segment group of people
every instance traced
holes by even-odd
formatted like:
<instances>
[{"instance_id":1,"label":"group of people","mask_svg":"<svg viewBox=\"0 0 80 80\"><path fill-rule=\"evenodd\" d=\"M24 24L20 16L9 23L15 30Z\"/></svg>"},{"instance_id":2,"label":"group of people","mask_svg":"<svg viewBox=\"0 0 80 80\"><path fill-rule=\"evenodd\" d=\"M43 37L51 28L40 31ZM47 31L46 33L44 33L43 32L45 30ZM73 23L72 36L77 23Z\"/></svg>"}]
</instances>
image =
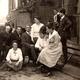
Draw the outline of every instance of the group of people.
<instances>
[{"instance_id":1,"label":"group of people","mask_svg":"<svg viewBox=\"0 0 80 80\"><path fill-rule=\"evenodd\" d=\"M64 66L67 62L67 48L66 44L67 40L67 31L69 28L69 27L71 24L70 20L66 17L65 13L65 9L61 9L59 12L54 15L54 17L53 21L50 21L50 20L45 24L44 24L40 22L40 18L38 17L34 17L34 22L35 22L31 27L27 25L25 28L25 31L22 33L21 27L19 26L18 25L16 29L12 29L12 31L10 26L6 26L5 31L6 32L0 32L0 43L1 41L0 50L0 61L1 61L5 60L8 67L16 71L20 70L25 61L25 57L26 55L29 59L28 63L31 59L34 65L36 65L40 66L41 69L45 69L47 70L47 74L50 75L52 74L52 68L56 65L59 60L62 54L64 57L64 61L62 66Z\"/></svg>"}]
</instances>

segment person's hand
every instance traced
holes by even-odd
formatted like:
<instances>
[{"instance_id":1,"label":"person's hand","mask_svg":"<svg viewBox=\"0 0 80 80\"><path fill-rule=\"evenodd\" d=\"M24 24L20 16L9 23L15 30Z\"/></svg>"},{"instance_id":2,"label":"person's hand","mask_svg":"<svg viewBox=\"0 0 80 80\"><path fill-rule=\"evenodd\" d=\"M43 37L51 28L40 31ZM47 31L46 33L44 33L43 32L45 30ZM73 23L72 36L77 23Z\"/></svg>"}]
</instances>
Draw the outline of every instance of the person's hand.
<instances>
[{"instance_id":1,"label":"person's hand","mask_svg":"<svg viewBox=\"0 0 80 80\"><path fill-rule=\"evenodd\" d=\"M65 28L62 30L65 31Z\"/></svg>"},{"instance_id":2,"label":"person's hand","mask_svg":"<svg viewBox=\"0 0 80 80\"><path fill-rule=\"evenodd\" d=\"M18 66L19 64L19 62L18 62L14 65Z\"/></svg>"},{"instance_id":3,"label":"person's hand","mask_svg":"<svg viewBox=\"0 0 80 80\"><path fill-rule=\"evenodd\" d=\"M10 64L13 64L11 63L13 62L9 61Z\"/></svg>"},{"instance_id":4,"label":"person's hand","mask_svg":"<svg viewBox=\"0 0 80 80\"><path fill-rule=\"evenodd\" d=\"M32 47L35 46L31 44L30 46Z\"/></svg>"}]
</instances>

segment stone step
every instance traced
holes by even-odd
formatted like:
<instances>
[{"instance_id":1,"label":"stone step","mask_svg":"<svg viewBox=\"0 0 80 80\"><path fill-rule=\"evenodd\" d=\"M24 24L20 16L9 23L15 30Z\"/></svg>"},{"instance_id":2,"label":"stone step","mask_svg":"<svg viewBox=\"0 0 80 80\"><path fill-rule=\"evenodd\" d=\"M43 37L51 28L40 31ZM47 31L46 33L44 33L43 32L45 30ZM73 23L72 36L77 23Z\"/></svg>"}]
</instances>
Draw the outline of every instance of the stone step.
<instances>
[{"instance_id":1,"label":"stone step","mask_svg":"<svg viewBox=\"0 0 80 80\"><path fill-rule=\"evenodd\" d=\"M73 54L71 55L79 56L80 58L80 51L69 48L68 49L68 53Z\"/></svg>"},{"instance_id":2,"label":"stone step","mask_svg":"<svg viewBox=\"0 0 80 80\"><path fill-rule=\"evenodd\" d=\"M80 67L80 45L76 44L71 41L68 41L67 44L68 52L68 56L69 54L70 58L68 62L69 63L78 67Z\"/></svg>"},{"instance_id":3,"label":"stone step","mask_svg":"<svg viewBox=\"0 0 80 80\"><path fill-rule=\"evenodd\" d=\"M66 64L63 69L62 72L70 76L72 76L72 77L77 79L80 80L80 68L79 68L75 66L69 65L71 64Z\"/></svg>"},{"instance_id":4,"label":"stone step","mask_svg":"<svg viewBox=\"0 0 80 80\"><path fill-rule=\"evenodd\" d=\"M67 45L68 48L80 51L80 45L68 40Z\"/></svg>"}]
</instances>

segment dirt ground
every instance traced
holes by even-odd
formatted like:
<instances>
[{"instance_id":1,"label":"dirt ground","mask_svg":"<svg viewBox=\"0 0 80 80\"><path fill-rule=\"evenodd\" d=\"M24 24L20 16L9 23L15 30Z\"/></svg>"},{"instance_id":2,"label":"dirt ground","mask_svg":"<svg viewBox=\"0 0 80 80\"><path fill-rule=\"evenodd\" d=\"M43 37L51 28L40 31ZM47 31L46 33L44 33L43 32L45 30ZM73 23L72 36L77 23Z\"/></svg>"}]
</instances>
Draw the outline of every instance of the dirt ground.
<instances>
[{"instance_id":1,"label":"dirt ground","mask_svg":"<svg viewBox=\"0 0 80 80\"><path fill-rule=\"evenodd\" d=\"M72 77L61 72L57 71L53 71L53 76L49 77L45 77L44 74L40 73L35 73L37 72L33 71L36 67L28 66L26 66L23 68L24 69L18 72L10 71L4 70L0 70L0 80L78 80L76 79L75 79Z\"/></svg>"}]
</instances>

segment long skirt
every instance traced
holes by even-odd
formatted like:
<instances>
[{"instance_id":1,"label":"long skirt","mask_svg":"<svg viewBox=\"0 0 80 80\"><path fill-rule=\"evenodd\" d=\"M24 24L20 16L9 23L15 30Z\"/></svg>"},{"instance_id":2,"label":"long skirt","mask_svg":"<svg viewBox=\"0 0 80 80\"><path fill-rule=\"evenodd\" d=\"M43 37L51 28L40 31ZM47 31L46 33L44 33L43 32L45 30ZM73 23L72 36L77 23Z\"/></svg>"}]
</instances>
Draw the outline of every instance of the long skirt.
<instances>
[{"instance_id":1,"label":"long skirt","mask_svg":"<svg viewBox=\"0 0 80 80\"><path fill-rule=\"evenodd\" d=\"M55 66L60 57L61 57L62 53L62 44L60 42L58 46L54 48L54 47L49 48L49 47L43 49L39 55L37 61L47 66L47 67L51 67L50 68Z\"/></svg>"}]
</instances>

